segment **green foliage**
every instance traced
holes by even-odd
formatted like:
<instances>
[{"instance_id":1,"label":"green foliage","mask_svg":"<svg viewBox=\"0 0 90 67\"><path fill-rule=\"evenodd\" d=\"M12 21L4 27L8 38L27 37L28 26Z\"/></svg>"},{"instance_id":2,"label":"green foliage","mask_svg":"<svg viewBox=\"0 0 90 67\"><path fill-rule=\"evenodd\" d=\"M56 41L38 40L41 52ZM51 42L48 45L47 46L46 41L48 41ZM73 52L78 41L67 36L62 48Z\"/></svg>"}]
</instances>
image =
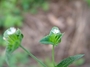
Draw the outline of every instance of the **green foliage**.
<instances>
[{"instance_id":1,"label":"green foliage","mask_svg":"<svg viewBox=\"0 0 90 67\"><path fill-rule=\"evenodd\" d=\"M25 51L38 62L44 67L46 67L44 63L43 63L32 54L30 53L32 52L28 52L21 44L21 40L22 42L23 35L19 29L16 30L16 29L12 27L8 29L7 29L4 33L3 39L7 42L6 53L5 54L6 58L5 56L6 61L9 66L11 65L11 63L9 59L11 58L12 54L16 49L20 47Z\"/></svg>"},{"instance_id":2,"label":"green foliage","mask_svg":"<svg viewBox=\"0 0 90 67\"><path fill-rule=\"evenodd\" d=\"M21 27L22 25L23 20L22 13L22 12L26 11L29 12L29 11L34 14L37 13L37 9L40 8L41 8L45 11L46 11L50 8L47 6L49 6L47 1L45 0L1 0L0 3L0 27L8 28L14 26L16 26Z\"/></svg>"},{"instance_id":3,"label":"green foliage","mask_svg":"<svg viewBox=\"0 0 90 67\"><path fill-rule=\"evenodd\" d=\"M46 44L58 45L61 41L62 35L63 35L59 30L57 27L53 27L51 31L49 32L51 33L40 40L41 43Z\"/></svg>"},{"instance_id":4,"label":"green foliage","mask_svg":"<svg viewBox=\"0 0 90 67\"><path fill-rule=\"evenodd\" d=\"M50 32L49 35L46 36L39 41L43 44L51 44L53 46L52 51L52 55L53 67L63 67L67 67L76 60L82 57L84 55L77 55L69 57L63 60L57 65L55 66L54 55L54 46L58 45L61 41L61 39L63 35L57 27L53 27Z\"/></svg>"},{"instance_id":5,"label":"green foliage","mask_svg":"<svg viewBox=\"0 0 90 67\"><path fill-rule=\"evenodd\" d=\"M6 42L7 42L6 53L6 60L8 63L9 64L10 64L9 60L13 51L14 51L19 47L20 47L21 42L23 37L23 35L19 29L16 30L15 28L8 28L10 29L6 30L3 37Z\"/></svg>"},{"instance_id":6,"label":"green foliage","mask_svg":"<svg viewBox=\"0 0 90 67\"><path fill-rule=\"evenodd\" d=\"M44 67L47 67L42 61L37 58L30 52L21 45L20 47L26 52L35 60Z\"/></svg>"},{"instance_id":7,"label":"green foliage","mask_svg":"<svg viewBox=\"0 0 90 67\"><path fill-rule=\"evenodd\" d=\"M11 63L10 67L18 67L16 66L19 62L21 66L22 65L23 65L27 63L28 63L29 59L28 60L28 55L25 53L16 53L16 55L15 53L11 59L10 58L10 63ZM21 67L20 65L19 67Z\"/></svg>"},{"instance_id":8,"label":"green foliage","mask_svg":"<svg viewBox=\"0 0 90 67\"><path fill-rule=\"evenodd\" d=\"M4 27L9 28L7 27L16 26L21 27L22 25L22 20L21 22L22 18L22 17L17 16L13 16L9 14L10 15L7 15L5 20L3 24L4 24Z\"/></svg>"},{"instance_id":9,"label":"green foliage","mask_svg":"<svg viewBox=\"0 0 90 67\"><path fill-rule=\"evenodd\" d=\"M47 11L48 10L48 2L46 2L46 0L23 0L21 2L22 9L26 11L30 9L30 11L34 11L34 12L37 11L38 8L41 7L44 11ZM34 10L35 10L35 11Z\"/></svg>"},{"instance_id":10,"label":"green foliage","mask_svg":"<svg viewBox=\"0 0 90 67\"><path fill-rule=\"evenodd\" d=\"M22 18L20 12L20 8L19 10L17 6L16 8L16 1L18 0L7 0L9 1L5 0L2 0L0 3L0 27L9 28L7 27L16 26L21 27L22 25Z\"/></svg>"},{"instance_id":11,"label":"green foliage","mask_svg":"<svg viewBox=\"0 0 90 67\"><path fill-rule=\"evenodd\" d=\"M45 59L45 64L49 67L53 67L52 61L48 58Z\"/></svg>"},{"instance_id":12,"label":"green foliage","mask_svg":"<svg viewBox=\"0 0 90 67\"><path fill-rule=\"evenodd\" d=\"M22 42L23 35L19 29L16 30L16 29L12 27L10 28L4 32L4 36L3 37L4 39L7 43L6 52L5 57L6 55L6 60L9 66L10 67L10 66L13 67L11 65L16 62L11 61L10 60L12 53L13 52L18 48L20 47L28 54L40 64L44 67L47 67L47 65L45 64L37 58L30 52L21 45L21 40ZM84 56L83 54L75 55L76 56L71 56L61 61L59 64L55 65L56 64L54 58L54 46L58 45L61 41L62 35L64 35L60 32L59 28L55 27L53 27L50 32L49 35L48 35L43 38L41 38L43 39L39 41L42 43L47 44L52 44L52 62L50 63L49 61L48 64L49 62L52 67L67 67L75 61ZM19 61L15 61L17 62Z\"/></svg>"},{"instance_id":13,"label":"green foliage","mask_svg":"<svg viewBox=\"0 0 90 67\"><path fill-rule=\"evenodd\" d=\"M78 66L82 65L85 61L85 59L83 58L80 59L74 62L74 65Z\"/></svg>"},{"instance_id":14,"label":"green foliage","mask_svg":"<svg viewBox=\"0 0 90 67\"><path fill-rule=\"evenodd\" d=\"M23 18L20 16L14 16L11 14L7 14L9 15L1 15L5 17L1 17L0 20L0 27L8 28L14 26L22 27L20 26L22 26L22 22Z\"/></svg>"},{"instance_id":15,"label":"green foliage","mask_svg":"<svg viewBox=\"0 0 90 67\"><path fill-rule=\"evenodd\" d=\"M18 52L13 55L12 56L9 60L10 60L11 64L10 63L10 67L23 67L21 66L25 67L25 65L31 60L28 59L28 55L25 53L20 53ZM2 55L0 55L0 67L4 67L5 63L6 64L4 60L4 56Z\"/></svg>"},{"instance_id":16,"label":"green foliage","mask_svg":"<svg viewBox=\"0 0 90 67\"><path fill-rule=\"evenodd\" d=\"M56 67L67 67L72 63L80 58L84 56L85 55L74 55L76 56L72 56L65 59L60 62Z\"/></svg>"}]
</instances>

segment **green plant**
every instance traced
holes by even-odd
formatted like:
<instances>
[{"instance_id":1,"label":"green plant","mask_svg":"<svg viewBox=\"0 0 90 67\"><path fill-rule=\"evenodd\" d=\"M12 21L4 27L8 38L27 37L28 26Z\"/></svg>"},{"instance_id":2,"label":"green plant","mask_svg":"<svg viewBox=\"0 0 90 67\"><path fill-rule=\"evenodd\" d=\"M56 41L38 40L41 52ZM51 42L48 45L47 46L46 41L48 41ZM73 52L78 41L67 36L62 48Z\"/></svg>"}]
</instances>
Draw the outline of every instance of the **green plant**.
<instances>
[{"instance_id":1,"label":"green plant","mask_svg":"<svg viewBox=\"0 0 90 67\"><path fill-rule=\"evenodd\" d=\"M0 27L8 28L14 26L21 27L22 25L23 20L23 16L22 13L28 11L26 12L30 12L34 14L37 13L37 9L40 8L41 8L45 11L46 11L50 8L47 6L49 6L47 1L45 0L1 0L0 3Z\"/></svg>"},{"instance_id":2,"label":"green plant","mask_svg":"<svg viewBox=\"0 0 90 67\"><path fill-rule=\"evenodd\" d=\"M13 56L10 60L11 65L9 66L14 67L18 67L16 66L19 62L20 63L19 66L20 67L22 66L20 65L24 65L29 61L28 56L26 53L17 53L14 55Z\"/></svg>"},{"instance_id":3,"label":"green plant","mask_svg":"<svg viewBox=\"0 0 90 67\"><path fill-rule=\"evenodd\" d=\"M53 66L52 62L50 58L46 58L44 63L48 66L46 67L53 67ZM56 63L55 62L55 64L56 64Z\"/></svg>"},{"instance_id":4,"label":"green plant","mask_svg":"<svg viewBox=\"0 0 90 67\"><path fill-rule=\"evenodd\" d=\"M11 65L11 62L9 60L12 54L16 49L20 47L28 54L33 58L44 67L47 67L47 65L45 65L42 61L37 58L30 52L21 45L21 42L23 38L23 34L21 33L20 29L17 29L17 30L14 28L10 28L4 32L4 36L3 37L4 39L7 43L6 51L5 56L6 56L6 60L9 66ZM74 55L76 56L71 56L63 60L57 64L55 64L54 57L55 59L54 54L54 49L57 45L58 47L58 45L61 41L61 39L63 35L57 27L53 27L51 31L50 30L50 34L41 39L40 42L44 44L48 44L46 45L51 44L52 46L52 59L53 63L52 61L53 66L51 67L67 67L76 60L82 57L83 55L84 54Z\"/></svg>"},{"instance_id":5,"label":"green plant","mask_svg":"<svg viewBox=\"0 0 90 67\"><path fill-rule=\"evenodd\" d=\"M23 10L25 11L30 10L30 12L37 12L37 9L40 7L45 11L49 10L48 9L48 2L45 0L23 0L20 2Z\"/></svg>"},{"instance_id":6,"label":"green plant","mask_svg":"<svg viewBox=\"0 0 90 67\"><path fill-rule=\"evenodd\" d=\"M85 60L86 59L82 58L78 60L73 63L74 65L79 66L83 65L85 61Z\"/></svg>"},{"instance_id":7,"label":"green plant","mask_svg":"<svg viewBox=\"0 0 90 67\"><path fill-rule=\"evenodd\" d=\"M10 67L22 67L23 64L23 66L24 67L25 67L24 64L25 65L29 62L27 61L31 61L28 59L28 55L24 52L20 53L22 52L17 52L13 55L12 56L9 60L11 63ZM4 58L5 58L3 54L1 55L0 56L0 67L4 67L5 63L6 64L4 60ZM19 63L20 63L20 64L19 65Z\"/></svg>"},{"instance_id":8,"label":"green plant","mask_svg":"<svg viewBox=\"0 0 90 67\"><path fill-rule=\"evenodd\" d=\"M23 19L20 12L21 12L20 9L19 10L17 6L16 8L16 1L18 0L7 0L9 1L5 0L1 0L0 5L0 27L9 28L7 27L16 26L21 27L22 25L22 19Z\"/></svg>"}]
</instances>

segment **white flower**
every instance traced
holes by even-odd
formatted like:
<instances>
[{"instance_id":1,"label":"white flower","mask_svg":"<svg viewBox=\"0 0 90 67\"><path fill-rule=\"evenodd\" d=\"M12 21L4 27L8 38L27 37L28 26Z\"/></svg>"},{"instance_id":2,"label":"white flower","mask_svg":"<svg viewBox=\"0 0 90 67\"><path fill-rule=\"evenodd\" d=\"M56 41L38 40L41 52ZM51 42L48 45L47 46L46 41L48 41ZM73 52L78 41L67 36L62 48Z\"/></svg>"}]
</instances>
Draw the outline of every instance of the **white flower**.
<instances>
[{"instance_id":1,"label":"white flower","mask_svg":"<svg viewBox=\"0 0 90 67\"><path fill-rule=\"evenodd\" d=\"M10 30L7 30L7 34L11 35L12 34L16 32L16 28L12 27L11 26Z\"/></svg>"},{"instance_id":2,"label":"white flower","mask_svg":"<svg viewBox=\"0 0 90 67\"><path fill-rule=\"evenodd\" d=\"M8 30L6 30L7 36L3 37L4 40L7 40L8 35L14 34L16 32L16 28L12 27Z\"/></svg>"},{"instance_id":3,"label":"white flower","mask_svg":"<svg viewBox=\"0 0 90 67\"><path fill-rule=\"evenodd\" d=\"M61 32L57 29L54 29L52 32L56 34Z\"/></svg>"}]
</instances>

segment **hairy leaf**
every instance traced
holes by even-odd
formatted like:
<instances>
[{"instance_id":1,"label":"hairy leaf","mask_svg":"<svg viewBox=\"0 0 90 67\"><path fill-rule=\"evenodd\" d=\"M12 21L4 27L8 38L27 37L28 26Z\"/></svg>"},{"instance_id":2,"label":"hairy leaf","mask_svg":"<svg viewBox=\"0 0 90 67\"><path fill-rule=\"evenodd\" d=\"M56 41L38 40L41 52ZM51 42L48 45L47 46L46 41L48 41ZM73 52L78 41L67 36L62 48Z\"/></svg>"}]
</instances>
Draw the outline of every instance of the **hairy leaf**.
<instances>
[{"instance_id":1,"label":"hairy leaf","mask_svg":"<svg viewBox=\"0 0 90 67\"><path fill-rule=\"evenodd\" d=\"M85 55L81 54L79 55L71 56L61 61L56 67L67 67L72 63Z\"/></svg>"}]
</instances>

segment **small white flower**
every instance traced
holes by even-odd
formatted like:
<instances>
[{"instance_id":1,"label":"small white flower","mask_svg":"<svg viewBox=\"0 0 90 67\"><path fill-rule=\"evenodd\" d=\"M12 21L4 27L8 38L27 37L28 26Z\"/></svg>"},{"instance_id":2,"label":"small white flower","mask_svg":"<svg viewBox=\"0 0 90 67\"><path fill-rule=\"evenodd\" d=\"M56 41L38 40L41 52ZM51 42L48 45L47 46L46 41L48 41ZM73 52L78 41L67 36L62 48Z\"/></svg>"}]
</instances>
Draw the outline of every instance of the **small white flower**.
<instances>
[{"instance_id":1,"label":"small white flower","mask_svg":"<svg viewBox=\"0 0 90 67\"><path fill-rule=\"evenodd\" d=\"M8 30L6 30L6 34L8 34L2 38L5 40L7 40L7 37L10 35L15 33L16 32L16 28L12 27Z\"/></svg>"},{"instance_id":2,"label":"small white flower","mask_svg":"<svg viewBox=\"0 0 90 67\"><path fill-rule=\"evenodd\" d=\"M11 35L12 34L16 32L16 28L12 27L11 26L10 30L7 30L7 34Z\"/></svg>"},{"instance_id":3,"label":"small white flower","mask_svg":"<svg viewBox=\"0 0 90 67\"><path fill-rule=\"evenodd\" d=\"M54 28L53 33L58 34L56 33L60 33L61 32L57 29L55 29Z\"/></svg>"}]
</instances>

